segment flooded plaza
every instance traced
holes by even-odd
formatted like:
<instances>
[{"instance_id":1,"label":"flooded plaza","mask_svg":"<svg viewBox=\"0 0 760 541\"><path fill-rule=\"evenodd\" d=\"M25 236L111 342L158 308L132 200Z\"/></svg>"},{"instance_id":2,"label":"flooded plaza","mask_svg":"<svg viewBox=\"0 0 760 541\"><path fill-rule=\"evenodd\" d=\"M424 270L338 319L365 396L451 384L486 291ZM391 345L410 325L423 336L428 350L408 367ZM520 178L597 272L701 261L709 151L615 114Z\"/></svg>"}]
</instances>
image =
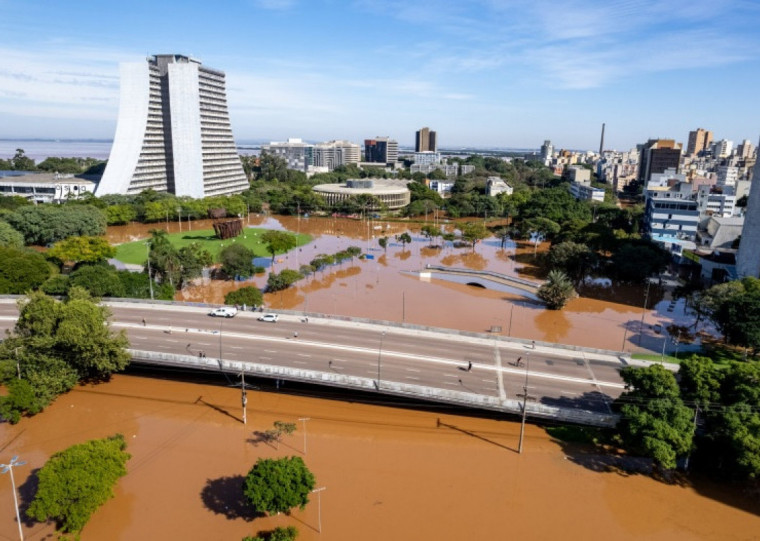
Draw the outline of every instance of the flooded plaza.
<instances>
[{"instance_id":1,"label":"flooded plaza","mask_svg":"<svg viewBox=\"0 0 760 541\"><path fill-rule=\"evenodd\" d=\"M82 532L82 540L237 539L279 526L297 526L300 540L469 539L755 539L760 531L760 505L757 496L700 479L668 484L651 478L643 465L552 440L539 426L528 425L523 455L516 452L520 427L515 421L462 415L432 406L425 410L391 407L303 395L269 387L248 393L248 425L241 422L240 391L224 381L176 380L175 376L136 373L115 376L108 384L81 386L61 397L42 414L14 425L0 424L1 462L17 454L28 464L14 470L23 509L34 493L32 474L55 452L85 440L123 433L132 457L112 499L99 509ZM250 217L250 225L310 233L313 242L275 260L274 269L297 268L319 254L331 254L355 244L375 259L346 261L310 276L285 292L265 296L267 307L394 321L483 332L499 327L501 335L617 350L658 351L663 339L653 333L642 338L637 332L643 316L646 329L657 323L688 321L688 316L651 288L652 309L643 312L642 290L620 291L620 301L576 298L561 312L548 311L517 294L438 280L421 280L415 273L429 264L493 271L525 277L533 275L533 245L500 247L498 239L486 239L472 250L447 244L439 250L407 223L340 220L334 218ZM240 502L242 479L259 457L302 456L324 490L304 509L285 515L255 518ZM245 282L207 281L178 294L177 300L220 303L226 291L246 285L264 286L266 274ZM0 478L0 540L17 538L9 478ZM296 423L299 429L276 449L257 437L277 420ZM159 224L112 227L108 235L113 243L143 238ZM24 522L25 539L52 539L53 525ZM392 239L410 228L414 241L405 247ZM383 235L392 238L386 253L376 242ZM209 223L192 222L193 229L211 228Z\"/></svg>"},{"instance_id":2,"label":"flooded plaza","mask_svg":"<svg viewBox=\"0 0 760 541\"><path fill-rule=\"evenodd\" d=\"M285 291L264 295L267 308L406 322L419 325L484 332L500 327L499 335L620 351L660 353L665 338L652 330L657 325L664 328L671 323L690 325L694 319L685 313L683 300L671 304L657 285L651 287L644 310L645 287L627 286L586 288L594 295L573 299L562 311L550 311L514 292L479 288L438 279L421 279L415 274L429 265L485 270L536 280L535 254L548 249L548 243L538 246L510 241L502 248L499 240L493 237L478 243L474 250L437 239L427 239L419 232L422 224L376 220L356 220L336 218L251 215L243 221L248 226L282 229L312 235L312 242L276 259L273 266L275 273L287 268L297 269L319 254L332 254L355 245L374 258L348 260L313 274ZM245 286L264 288L270 267L267 272L244 282L205 280L178 293L176 300L222 304L227 292ZM173 232L180 231L178 222L110 227L108 237L111 243L127 242L147 237L150 229L163 228ZM210 219L181 224L183 231L212 228ZM393 237L408 231L414 240L404 246ZM454 223L437 223L447 232L456 231ZM389 237L387 251L379 247L378 238ZM257 264L270 265L270 258L259 258ZM675 344L668 342L665 349L672 352Z\"/></svg>"}]
</instances>

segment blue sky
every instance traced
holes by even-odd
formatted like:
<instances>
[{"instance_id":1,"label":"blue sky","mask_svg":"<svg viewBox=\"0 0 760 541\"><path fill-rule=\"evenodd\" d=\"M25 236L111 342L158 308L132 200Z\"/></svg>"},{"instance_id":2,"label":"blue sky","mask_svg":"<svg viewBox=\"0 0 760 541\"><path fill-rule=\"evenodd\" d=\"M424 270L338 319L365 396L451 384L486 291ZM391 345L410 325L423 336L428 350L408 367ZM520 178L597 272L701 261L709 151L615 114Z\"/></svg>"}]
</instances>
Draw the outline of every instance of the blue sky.
<instances>
[{"instance_id":1,"label":"blue sky","mask_svg":"<svg viewBox=\"0 0 760 541\"><path fill-rule=\"evenodd\" d=\"M388 134L403 145L413 143L415 130L425 125L438 132L439 147L488 146L536 148L547 138L558 148L598 149L601 124L606 123L606 148L628 149L650 137L669 137L685 143L690 129L711 128L716 138L757 141L760 134L760 3L756 0L407 0L249 0L124 2L0 0L0 137L113 138L118 110L118 63L139 60L152 53L187 53L226 73L231 120L237 140L282 140L292 136L314 141L346 139L359 143L365 138Z\"/></svg>"}]
</instances>

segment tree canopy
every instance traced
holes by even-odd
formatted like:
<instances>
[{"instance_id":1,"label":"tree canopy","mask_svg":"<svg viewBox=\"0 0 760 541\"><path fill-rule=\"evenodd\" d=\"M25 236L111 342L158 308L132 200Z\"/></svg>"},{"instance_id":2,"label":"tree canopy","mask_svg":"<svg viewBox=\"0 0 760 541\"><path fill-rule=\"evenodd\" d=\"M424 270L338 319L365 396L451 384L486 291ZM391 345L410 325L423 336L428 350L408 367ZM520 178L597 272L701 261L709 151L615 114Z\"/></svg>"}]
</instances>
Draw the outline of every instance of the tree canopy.
<instances>
[{"instance_id":1,"label":"tree canopy","mask_svg":"<svg viewBox=\"0 0 760 541\"><path fill-rule=\"evenodd\" d=\"M304 508L309 501L308 496L315 486L315 478L300 457L295 456L278 459L259 459L247 475L244 481L243 494L247 502L258 511L268 513L287 513L294 507Z\"/></svg>"},{"instance_id":2,"label":"tree canopy","mask_svg":"<svg viewBox=\"0 0 760 541\"><path fill-rule=\"evenodd\" d=\"M290 233L274 230L269 230L261 235L262 241L266 244L267 250L272 256L272 262L274 262L275 255L278 253L284 253L296 247L297 243L296 236Z\"/></svg>"},{"instance_id":3,"label":"tree canopy","mask_svg":"<svg viewBox=\"0 0 760 541\"><path fill-rule=\"evenodd\" d=\"M126 464L130 457L126 450L126 444L122 434L117 435L76 445L54 454L39 471L37 475L39 482L35 496L27 511L28 516L38 521L55 520L63 532L75 533L81 531L93 513L103 504L114 496L113 488L119 479L127 473Z\"/></svg>"},{"instance_id":4,"label":"tree canopy","mask_svg":"<svg viewBox=\"0 0 760 541\"><path fill-rule=\"evenodd\" d=\"M82 262L93 263L103 261L115 255L115 248L112 247L105 238L101 237L85 236L76 236L67 238L56 243L47 253L48 257L58 260L63 263Z\"/></svg>"},{"instance_id":5,"label":"tree canopy","mask_svg":"<svg viewBox=\"0 0 760 541\"><path fill-rule=\"evenodd\" d=\"M621 375L628 391L622 394L614 403L614 407L622 415L617 427L618 435L625 448L635 453L652 458L657 466L666 469L675 469L677 459L684 456L691 450L694 433L693 412L683 404L675 375L658 364L654 364L644 368L626 367L621 370Z\"/></svg>"}]
</instances>

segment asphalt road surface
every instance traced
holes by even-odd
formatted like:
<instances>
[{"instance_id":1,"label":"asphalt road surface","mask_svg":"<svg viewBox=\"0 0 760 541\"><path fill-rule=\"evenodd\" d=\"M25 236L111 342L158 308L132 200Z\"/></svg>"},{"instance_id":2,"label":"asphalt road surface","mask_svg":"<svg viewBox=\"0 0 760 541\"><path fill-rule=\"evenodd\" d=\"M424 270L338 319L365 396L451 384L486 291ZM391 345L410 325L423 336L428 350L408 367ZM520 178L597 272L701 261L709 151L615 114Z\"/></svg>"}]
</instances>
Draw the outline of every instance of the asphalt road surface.
<instances>
[{"instance_id":1,"label":"asphalt road surface","mask_svg":"<svg viewBox=\"0 0 760 541\"><path fill-rule=\"evenodd\" d=\"M376 325L326 318L311 318L305 323L301 317L281 314L277 323L258 321L259 312L241 312L232 318L218 318L207 315L210 308L167 305L118 303L111 305L113 330L125 329L133 349L168 353L198 355L202 352L208 357L222 358L226 361L248 361L372 378L403 383L408 383L514 399L521 395L527 382L529 396L544 404L609 413L609 403L623 392L623 384L618 372L624 363L615 356L567 350L539 345L535 349L522 343L495 339L486 335L476 338L443 332L418 331L394 325ZM0 303L0 329L12 329L17 317L15 302L6 300Z\"/></svg>"}]
</instances>

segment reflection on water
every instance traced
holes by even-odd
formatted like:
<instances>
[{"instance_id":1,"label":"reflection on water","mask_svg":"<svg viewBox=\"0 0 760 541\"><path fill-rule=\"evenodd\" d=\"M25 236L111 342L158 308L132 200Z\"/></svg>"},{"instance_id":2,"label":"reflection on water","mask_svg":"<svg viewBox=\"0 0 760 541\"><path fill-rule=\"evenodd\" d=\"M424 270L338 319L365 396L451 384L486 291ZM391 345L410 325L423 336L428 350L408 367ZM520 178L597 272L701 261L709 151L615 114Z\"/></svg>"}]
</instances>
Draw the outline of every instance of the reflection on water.
<instances>
[{"instance_id":1,"label":"reflection on water","mask_svg":"<svg viewBox=\"0 0 760 541\"><path fill-rule=\"evenodd\" d=\"M618 350L622 347L629 351L641 348L660 352L663 339L651 330L655 324L692 323L681 306L672 311L655 309L663 299L664 292L657 284L650 287L644 326L636 323L642 316L644 292L641 286L619 285L605 287L591 283L581 287L582 297L573 300L561 311L550 311L525 303L512 307L520 298L499 291L479 290L439 280L422 280L401 273L421 270L428 264L494 271L503 274L539 280L543 273L535 265L537 253L549 248L548 242L535 247L529 243L508 243L505 250L496 238L477 243L474 251L468 246L457 248L449 241L440 248L431 248L431 241L419 233L420 224L370 220L366 221L324 217L299 218L252 215L244 220L246 225L282 229L310 234L312 242L277 258L272 268L270 258L257 258L256 263L267 268L267 272L240 282L203 279L176 294L176 300L222 304L226 293L244 286L265 287L269 272L279 272L285 268L297 270L320 254L333 254L355 245L374 259L357 259L328 267L299 282L287 291L264 295L266 305L273 308L397 321L481 332L498 325L515 337ZM122 242L146 237L156 227L179 231L180 223L134 224L109 228L108 237L111 242ZM414 240L405 246L392 239L409 230ZM194 229L211 228L212 220L201 220L190 224ZM379 246L378 239L385 236L390 238L386 251ZM456 223L443 226L453 232ZM184 232L189 224L182 222Z\"/></svg>"}]
</instances>

